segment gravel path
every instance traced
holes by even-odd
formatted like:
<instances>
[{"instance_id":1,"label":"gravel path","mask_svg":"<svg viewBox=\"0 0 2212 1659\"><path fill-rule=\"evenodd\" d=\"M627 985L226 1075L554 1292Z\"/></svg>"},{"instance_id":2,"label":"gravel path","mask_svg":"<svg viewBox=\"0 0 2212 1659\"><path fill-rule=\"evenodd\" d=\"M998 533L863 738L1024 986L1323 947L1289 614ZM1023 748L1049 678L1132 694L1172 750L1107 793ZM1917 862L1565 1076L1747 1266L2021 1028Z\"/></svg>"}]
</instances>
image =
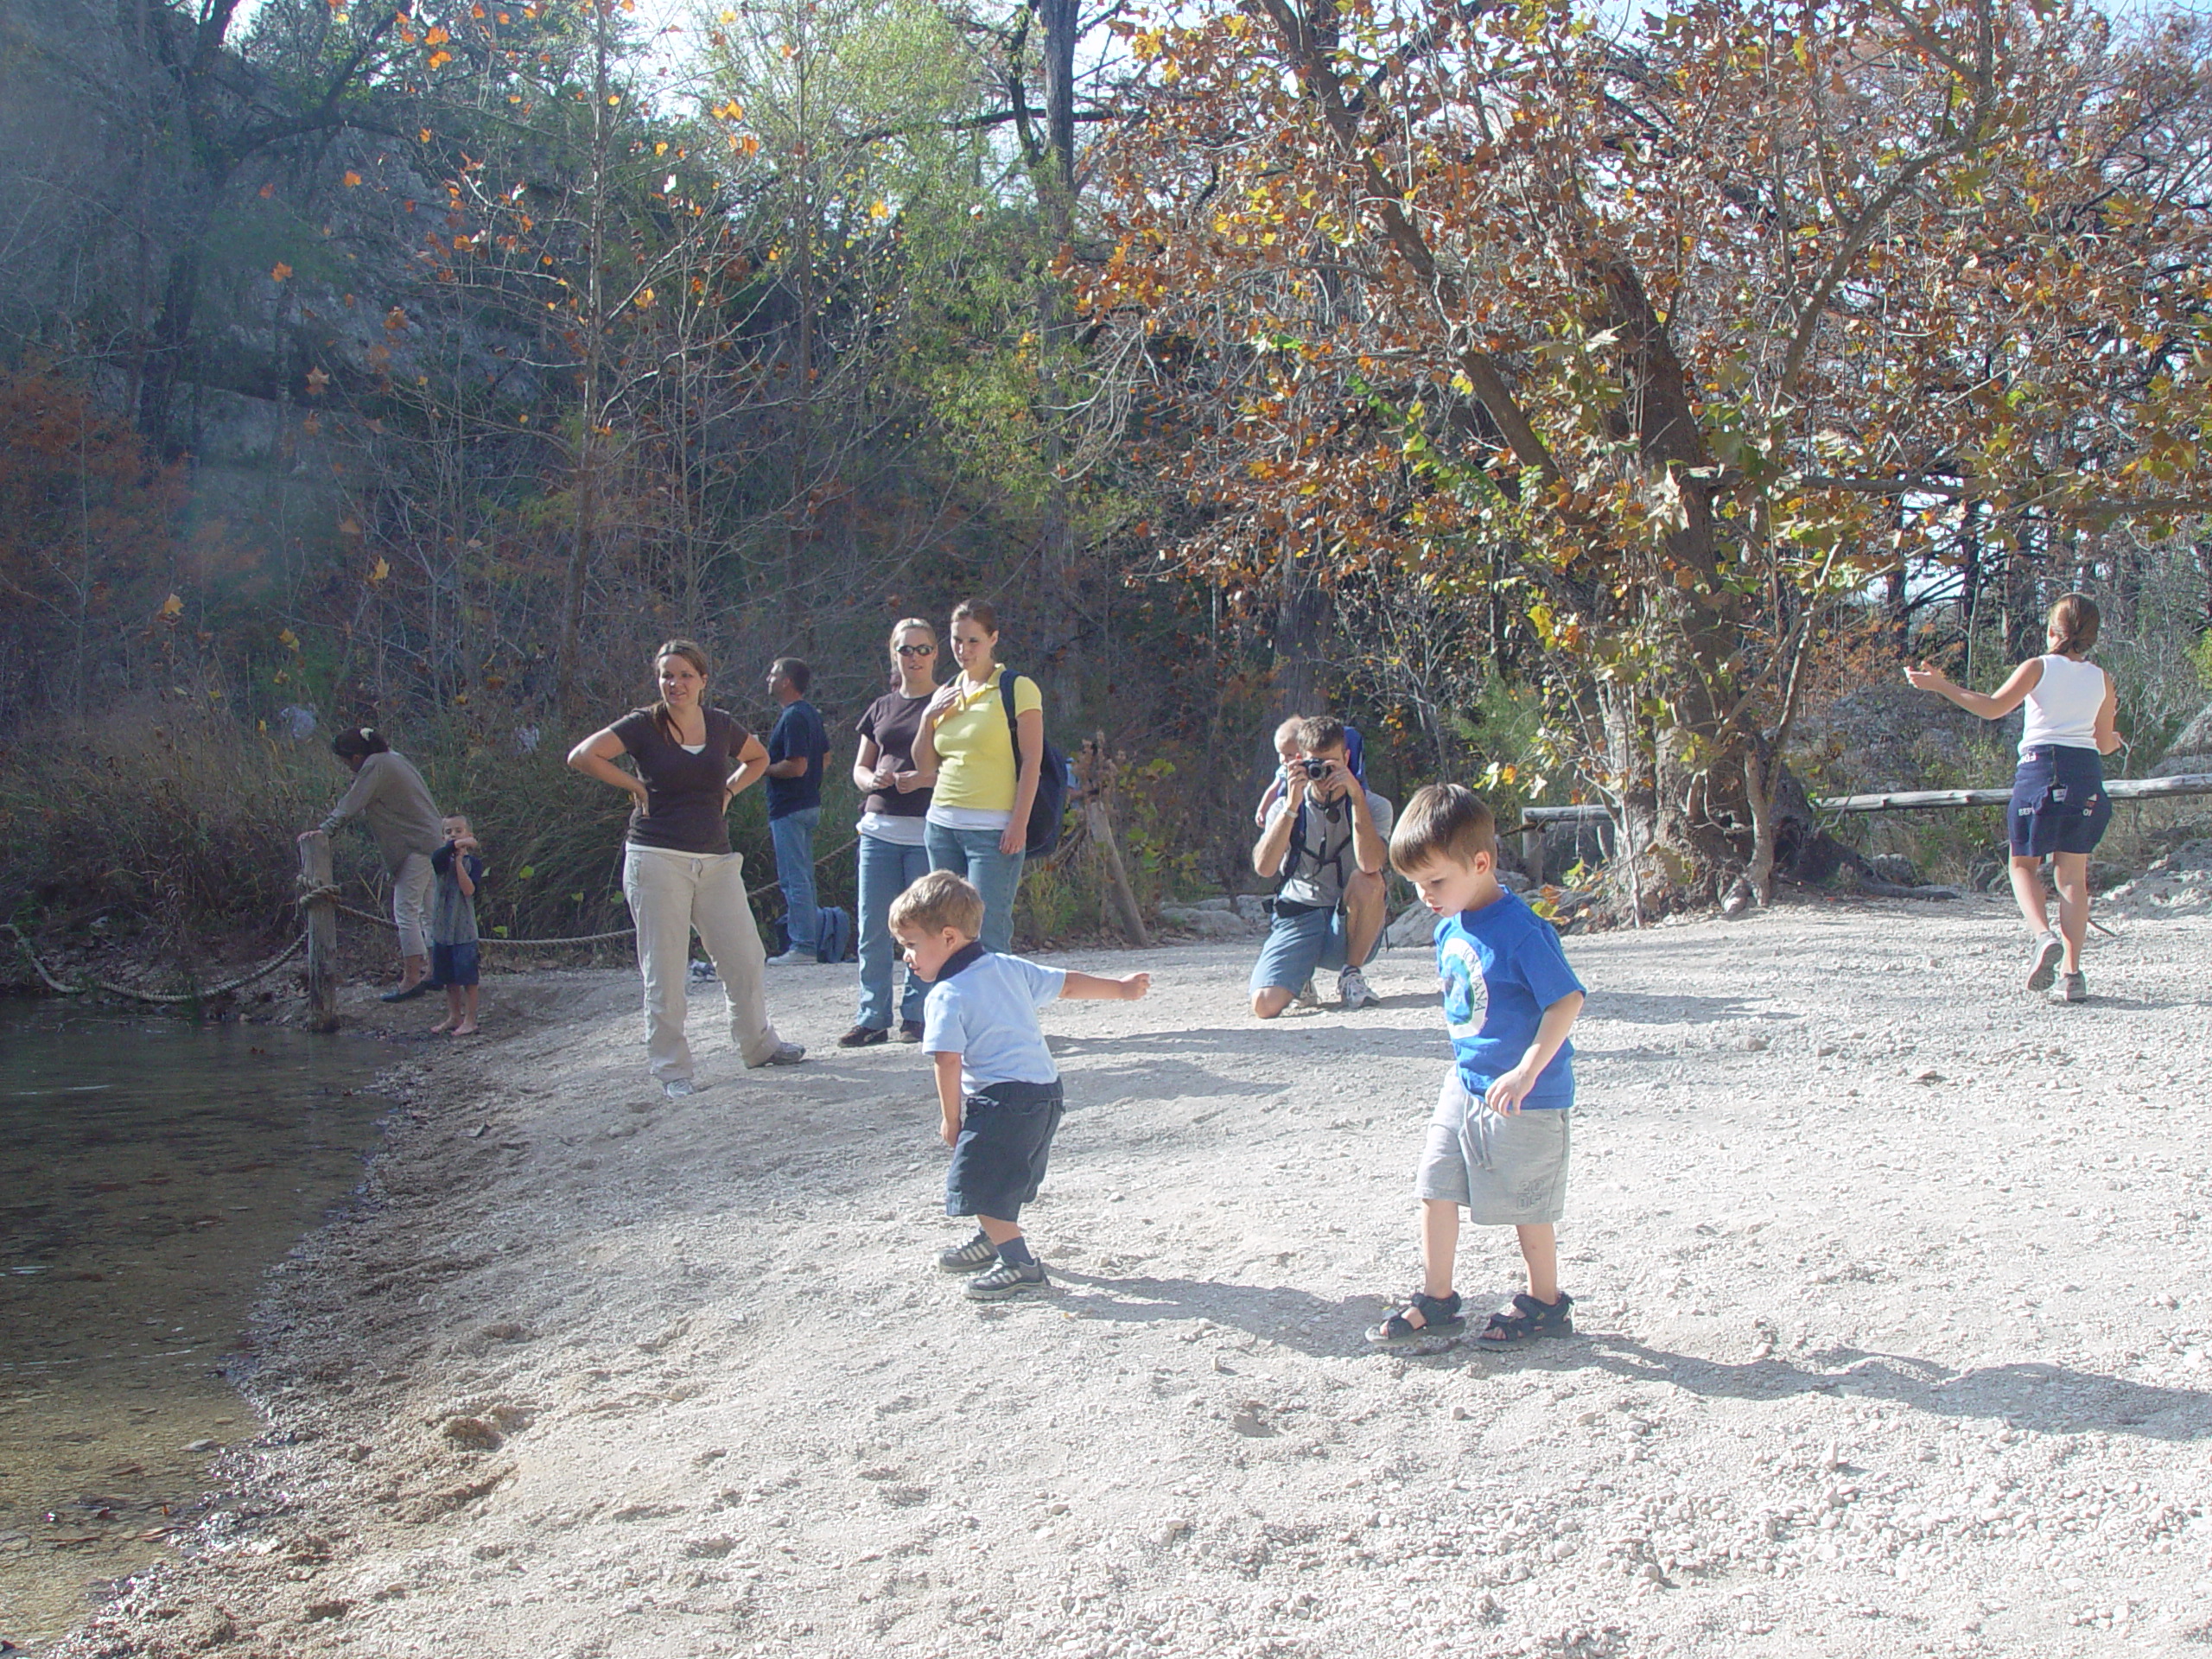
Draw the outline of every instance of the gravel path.
<instances>
[{"instance_id":1,"label":"gravel path","mask_svg":"<svg viewBox=\"0 0 2212 1659\"><path fill-rule=\"evenodd\" d=\"M1059 1287L1046 1300L979 1309L930 1262L949 1240L927 1070L912 1049L827 1047L849 1019L849 970L779 970L771 1000L785 1034L823 1046L799 1069L745 1074L719 1034L703 1045L704 1094L671 1105L645 1090L633 977L574 972L487 986L497 1039L427 1064L362 1214L318 1236L273 1283L265 1357L247 1383L270 1430L228 1458L238 1488L186 1561L142 1584L57 1651L91 1655L918 1656L1894 1655L2185 1653L2212 1641L2212 1280L2207 1276L2209 916L2137 917L2094 950L2090 1004L2055 1007L2016 989L2021 950L2008 904L1822 905L1568 942L1593 995L1577 1034L1583 1097L1562 1254L1582 1333L1529 1351L1369 1354L1359 1333L1415 1272L1410 1177L1446 1050L1424 955L1394 950L1372 975L1384 1007L1249 1020L1241 944L1154 951L1151 1001L1063 1004L1047 1015L1071 1105L1031 1232ZM1512 1288L1510 1236L1471 1232L1461 1278L1478 1302Z\"/></svg>"}]
</instances>

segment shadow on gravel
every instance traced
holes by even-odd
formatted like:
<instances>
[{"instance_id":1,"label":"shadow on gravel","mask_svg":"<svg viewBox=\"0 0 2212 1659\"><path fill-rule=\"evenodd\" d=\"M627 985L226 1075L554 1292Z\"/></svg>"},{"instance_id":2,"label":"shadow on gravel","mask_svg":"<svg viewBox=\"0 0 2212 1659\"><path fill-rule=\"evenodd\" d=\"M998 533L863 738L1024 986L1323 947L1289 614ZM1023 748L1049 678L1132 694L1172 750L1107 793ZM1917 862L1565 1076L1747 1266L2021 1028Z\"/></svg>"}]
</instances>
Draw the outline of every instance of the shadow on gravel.
<instances>
[{"instance_id":1,"label":"shadow on gravel","mask_svg":"<svg viewBox=\"0 0 2212 1659\"><path fill-rule=\"evenodd\" d=\"M1314 1357L1339 1357L1363 1350L1362 1330L1382 1312L1382 1300L1368 1295L1336 1302L1288 1287L1235 1285L1205 1281L1087 1274L1055 1266L1052 1274L1063 1286L1081 1288L1063 1301L1062 1310L1088 1319L1130 1324L1208 1319ZM1375 1310L1363 1318L1363 1306Z\"/></svg>"},{"instance_id":2,"label":"shadow on gravel","mask_svg":"<svg viewBox=\"0 0 2212 1659\"><path fill-rule=\"evenodd\" d=\"M1909 1356L1835 1349L1815 1357L1825 1369L1810 1370L1777 1358L1736 1365L1669 1352L1618 1336L1586 1332L1579 1341L1545 1345L1546 1357L1562 1357L1580 1348L1597 1368L1631 1380L1662 1382L1700 1395L1757 1400L1819 1392L1878 1398L1941 1416L1993 1419L2003 1426L2051 1434L2106 1433L2170 1441L2212 1440L2212 1394L2136 1382L2033 1361L1959 1370Z\"/></svg>"},{"instance_id":3,"label":"shadow on gravel","mask_svg":"<svg viewBox=\"0 0 2212 1659\"><path fill-rule=\"evenodd\" d=\"M1612 1020L1631 1024L1665 1024L1740 1020L1791 1021L1803 1019L1802 1014L1776 1008L1755 1007L1736 997L1653 994L1598 989L1589 995L1584 1016L1596 1020Z\"/></svg>"},{"instance_id":4,"label":"shadow on gravel","mask_svg":"<svg viewBox=\"0 0 2212 1659\"><path fill-rule=\"evenodd\" d=\"M1306 1036L1324 1039L1342 1039L1362 1054L1381 1058L1444 1058L1449 1052L1441 1034L1427 1027L1416 1029L1363 1025L1357 1014L1320 1024L1313 1014L1290 1013L1268 1022L1256 1020L1236 1028L1185 1028L1096 1038L1051 1035L1047 1046L1055 1055L1198 1053L1244 1057L1286 1037ZM1423 996L1417 1005L1425 1009L1434 1006L1433 996ZM1326 1017L1336 1011L1324 1007L1318 1014ZM1413 999L1400 999L1405 1006L1414 1006Z\"/></svg>"}]
</instances>

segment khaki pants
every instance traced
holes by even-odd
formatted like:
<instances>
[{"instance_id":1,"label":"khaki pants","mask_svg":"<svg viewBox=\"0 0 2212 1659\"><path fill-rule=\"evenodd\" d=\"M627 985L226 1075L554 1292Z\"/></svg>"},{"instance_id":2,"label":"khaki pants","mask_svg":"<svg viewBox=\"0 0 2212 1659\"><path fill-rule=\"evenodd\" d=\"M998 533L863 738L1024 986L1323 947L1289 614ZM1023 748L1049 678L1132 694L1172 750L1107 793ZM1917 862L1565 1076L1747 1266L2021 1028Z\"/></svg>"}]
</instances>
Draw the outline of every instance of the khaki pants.
<instances>
[{"instance_id":1,"label":"khaki pants","mask_svg":"<svg viewBox=\"0 0 2212 1659\"><path fill-rule=\"evenodd\" d=\"M748 1067L764 1063L782 1044L766 1016L763 988L765 951L744 893L741 855L695 855L632 847L626 849L622 886L635 925L637 953L642 977L651 1073L658 1081L691 1078L694 1066L685 1032L690 933L696 929L715 967L726 995L733 1040Z\"/></svg>"},{"instance_id":2,"label":"khaki pants","mask_svg":"<svg viewBox=\"0 0 2212 1659\"><path fill-rule=\"evenodd\" d=\"M429 854L409 853L392 876L392 906L401 957L426 957L428 953L427 921L435 895L435 876Z\"/></svg>"}]
</instances>

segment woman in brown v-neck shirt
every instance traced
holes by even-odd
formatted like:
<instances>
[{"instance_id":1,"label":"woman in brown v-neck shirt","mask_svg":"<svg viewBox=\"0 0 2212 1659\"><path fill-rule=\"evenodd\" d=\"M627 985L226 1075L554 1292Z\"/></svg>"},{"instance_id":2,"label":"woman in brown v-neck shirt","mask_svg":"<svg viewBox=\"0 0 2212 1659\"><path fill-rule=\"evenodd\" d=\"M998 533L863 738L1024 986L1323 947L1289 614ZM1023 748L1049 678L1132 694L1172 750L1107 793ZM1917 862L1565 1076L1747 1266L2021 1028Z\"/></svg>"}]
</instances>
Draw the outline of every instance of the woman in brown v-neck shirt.
<instances>
[{"instance_id":1,"label":"woman in brown v-neck shirt","mask_svg":"<svg viewBox=\"0 0 2212 1659\"><path fill-rule=\"evenodd\" d=\"M690 934L696 928L725 988L734 1040L747 1067L795 1063L804 1049L782 1040L767 1020L763 984L764 948L746 897L742 856L730 849L725 815L728 802L765 775L768 761L762 741L726 711L706 705L709 660L697 645L679 639L662 645L653 658L661 701L628 714L579 743L569 754L569 766L635 797L626 846L623 889L635 922L652 1074L671 1098L695 1092L693 1058L684 1033ZM626 753L635 775L613 763Z\"/></svg>"}]
</instances>

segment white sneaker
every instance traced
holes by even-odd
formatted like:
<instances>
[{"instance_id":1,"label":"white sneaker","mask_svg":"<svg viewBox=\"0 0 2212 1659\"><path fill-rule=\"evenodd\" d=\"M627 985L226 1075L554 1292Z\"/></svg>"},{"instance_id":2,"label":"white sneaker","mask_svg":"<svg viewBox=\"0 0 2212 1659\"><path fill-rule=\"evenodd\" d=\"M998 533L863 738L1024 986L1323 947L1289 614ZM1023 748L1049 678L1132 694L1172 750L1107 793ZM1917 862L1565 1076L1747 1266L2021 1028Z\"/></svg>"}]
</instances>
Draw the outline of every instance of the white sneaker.
<instances>
[{"instance_id":1,"label":"white sneaker","mask_svg":"<svg viewBox=\"0 0 2212 1659\"><path fill-rule=\"evenodd\" d=\"M696 1093L696 1087L692 1080L686 1078L676 1078L664 1081L663 1089L664 1096L671 1099L688 1097Z\"/></svg>"},{"instance_id":2,"label":"white sneaker","mask_svg":"<svg viewBox=\"0 0 2212 1659\"><path fill-rule=\"evenodd\" d=\"M1293 997L1294 1005L1300 1007L1317 1008L1319 1005L1319 999L1310 976Z\"/></svg>"},{"instance_id":3,"label":"white sneaker","mask_svg":"<svg viewBox=\"0 0 2212 1659\"><path fill-rule=\"evenodd\" d=\"M1341 1006L1346 1010L1353 1010L1377 1002L1379 999L1366 982L1361 970L1357 967L1349 967L1340 971L1338 982Z\"/></svg>"},{"instance_id":4,"label":"white sneaker","mask_svg":"<svg viewBox=\"0 0 2212 1659\"><path fill-rule=\"evenodd\" d=\"M769 957L766 960L766 966L785 967L814 964L817 959L812 951L792 948L779 955Z\"/></svg>"}]
</instances>

